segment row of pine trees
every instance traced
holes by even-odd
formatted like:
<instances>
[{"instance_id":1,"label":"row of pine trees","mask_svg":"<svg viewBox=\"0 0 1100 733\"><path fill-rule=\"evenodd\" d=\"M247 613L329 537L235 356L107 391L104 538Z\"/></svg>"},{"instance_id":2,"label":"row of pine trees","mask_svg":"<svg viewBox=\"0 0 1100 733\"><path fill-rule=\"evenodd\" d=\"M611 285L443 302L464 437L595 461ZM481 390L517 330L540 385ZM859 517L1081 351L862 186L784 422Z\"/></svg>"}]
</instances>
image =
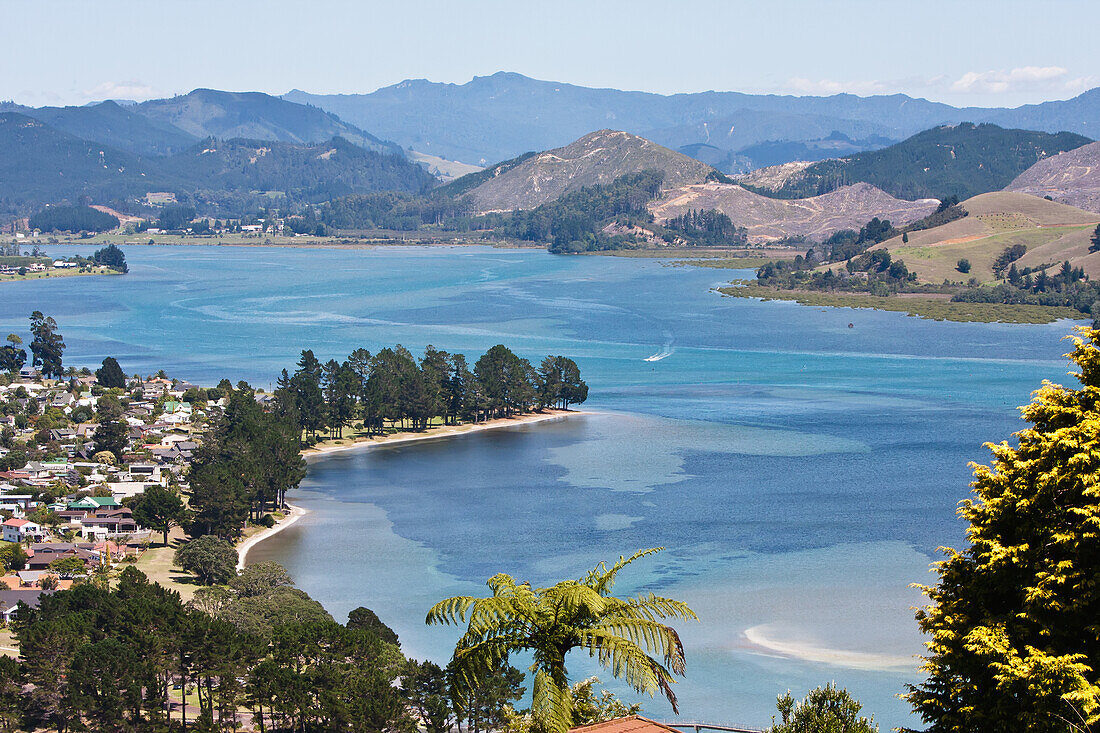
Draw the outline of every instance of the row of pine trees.
<instances>
[{"instance_id":1,"label":"row of pine trees","mask_svg":"<svg viewBox=\"0 0 1100 733\"><path fill-rule=\"evenodd\" d=\"M546 356L537 368L501 344L492 347L470 367L463 354L451 354L428 345L419 361L409 350L399 345L373 353L360 347L342 361L319 362L312 350L304 350L293 374L283 369L276 393L279 412L293 416L308 437L342 437L345 428L359 422L367 433L383 433L387 426L423 431L437 418L447 425L525 414L533 410L556 407L564 409L587 400L588 389L574 360L563 356Z\"/></svg>"}]
</instances>

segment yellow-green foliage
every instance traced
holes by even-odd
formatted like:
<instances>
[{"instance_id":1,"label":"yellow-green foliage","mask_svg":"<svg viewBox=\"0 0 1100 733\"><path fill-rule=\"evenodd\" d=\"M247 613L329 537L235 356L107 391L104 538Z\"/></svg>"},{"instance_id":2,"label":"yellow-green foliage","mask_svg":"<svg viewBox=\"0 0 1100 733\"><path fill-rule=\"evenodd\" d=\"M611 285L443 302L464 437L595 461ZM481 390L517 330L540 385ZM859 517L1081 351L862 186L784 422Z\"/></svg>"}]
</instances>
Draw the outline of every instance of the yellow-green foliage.
<instances>
[{"instance_id":1,"label":"yellow-green foliage","mask_svg":"<svg viewBox=\"0 0 1100 733\"><path fill-rule=\"evenodd\" d=\"M908 699L933 731L1025 731L1043 733L1096 729L1100 724L1100 351L1097 347L1100 331L1082 328L1069 357L1080 368L1078 390L1046 382L1021 413L1032 426L1016 434L1018 448L1006 443L988 445L994 457L991 465L974 465L973 497L960 504L959 515L970 522L967 550L946 550L946 559L935 564L939 584L924 589L931 603L916 614L922 630L931 636L925 663L928 681L910 688Z\"/></svg>"},{"instance_id":2,"label":"yellow-green foliage","mask_svg":"<svg viewBox=\"0 0 1100 733\"><path fill-rule=\"evenodd\" d=\"M609 595L618 572L633 561L662 549L657 548L638 552L608 568L602 563L580 580L563 581L551 587L534 589L505 574L494 575L488 582L493 594L485 599L466 596L448 598L431 607L426 620L427 624L468 622L468 629L454 649L455 684L459 691L476 687L477 681L513 652L532 651L535 663L529 668L534 674L531 711L535 726L542 733L563 733L575 723L574 702L566 674L565 657L572 648L586 651L614 674L642 693L663 692L677 713L676 698L671 688L675 675L685 674L685 659L678 633L660 621L671 618L698 618L683 602L650 594L626 600Z\"/></svg>"}]
</instances>

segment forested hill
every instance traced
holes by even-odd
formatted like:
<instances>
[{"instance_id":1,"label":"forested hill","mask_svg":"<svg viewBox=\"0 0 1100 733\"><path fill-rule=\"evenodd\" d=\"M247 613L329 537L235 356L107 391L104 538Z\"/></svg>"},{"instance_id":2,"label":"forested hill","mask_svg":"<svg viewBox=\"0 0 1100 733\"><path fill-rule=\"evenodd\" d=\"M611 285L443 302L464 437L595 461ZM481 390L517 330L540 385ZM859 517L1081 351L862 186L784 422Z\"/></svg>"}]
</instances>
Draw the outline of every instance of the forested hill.
<instances>
[{"instance_id":1,"label":"forested hill","mask_svg":"<svg viewBox=\"0 0 1100 733\"><path fill-rule=\"evenodd\" d=\"M85 194L101 199L134 195L143 187L149 190L164 190L165 181L159 171L136 156L101 144L81 139L53 128L39 121L15 112L2 112L0 116L0 197L18 210L19 205L50 203L68 199L73 200Z\"/></svg>"},{"instance_id":2,"label":"forested hill","mask_svg":"<svg viewBox=\"0 0 1100 733\"><path fill-rule=\"evenodd\" d=\"M0 103L0 112L15 112L33 118L75 137L138 155L167 155L181 151L202 139L213 137L220 139L243 138L302 144L320 143L339 137L368 150L402 156L406 153L401 147L345 122L332 114L311 106L294 103L262 93L241 93L199 89L184 95L132 105L121 105L113 101L82 106L33 108L9 103Z\"/></svg>"},{"instance_id":3,"label":"forested hill","mask_svg":"<svg viewBox=\"0 0 1100 733\"><path fill-rule=\"evenodd\" d=\"M1081 135L1065 132L1054 134L1024 130L1006 129L990 124L963 124L937 127L917 134L900 143L881 149L818 162L803 168L793 167L783 176L769 168L745 176L739 182L761 194L778 198L800 198L823 194L853 183L866 182L902 199L939 198L954 195L961 199L1005 188L1017 176L1041 159L1088 144L1091 140Z\"/></svg>"},{"instance_id":4,"label":"forested hill","mask_svg":"<svg viewBox=\"0 0 1100 733\"><path fill-rule=\"evenodd\" d=\"M170 156L139 156L62 132L40 121L14 112L0 113L0 197L12 211L32 211L46 204L88 196L98 203L138 198L151 191L169 191L201 205L204 211L238 213L262 204L261 198L278 195L286 207L345 195L383 191L423 193L433 186L436 180L421 167L405 158L364 149L341 138L308 144L235 139L224 141L204 140Z\"/></svg>"},{"instance_id":5,"label":"forested hill","mask_svg":"<svg viewBox=\"0 0 1100 733\"><path fill-rule=\"evenodd\" d=\"M207 89L197 89L185 95L145 102L136 106L134 111L152 120L169 124L196 138L214 137L222 139L241 138L297 143L319 143L338 136L366 149L397 155L405 155L400 147L344 122L337 117L316 107L291 102L259 92L236 93Z\"/></svg>"},{"instance_id":6,"label":"forested hill","mask_svg":"<svg viewBox=\"0 0 1100 733\"><path fill-rule=\"evenodd\" d=\"M0 105L0 110L17 112L40 121L58 130L78 138L139 155L165 155L185 149L195 143L197 138L169 124L150 119L112 101L107 101L87 106L30 108L12 104Z\"/></svg>"}]
</instances>

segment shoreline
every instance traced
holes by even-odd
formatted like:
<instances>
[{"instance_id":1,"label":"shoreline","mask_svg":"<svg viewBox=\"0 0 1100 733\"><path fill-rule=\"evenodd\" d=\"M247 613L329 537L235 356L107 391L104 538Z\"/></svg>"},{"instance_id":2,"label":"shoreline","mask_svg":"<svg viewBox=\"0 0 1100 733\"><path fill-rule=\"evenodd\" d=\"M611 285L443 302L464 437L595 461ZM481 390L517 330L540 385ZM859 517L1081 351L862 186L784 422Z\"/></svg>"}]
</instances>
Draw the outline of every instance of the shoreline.
<instances>
[{"instance_id":1,"label":"shoreline","mask_svg":"<svg viewBox=\"0 0 1100 733\"><path fill-rule=\"evenodd\" d=\"M373 438L362 437L346 445L331 445L302 450L302 455L306 460L346 451L403 444L421 441L444 439L490 430L514 427L593 414L589 411L571 410L554 410L509 418L500 418L480 423L473 423L454 426L442 426L420 433L396 433L392 435ZM236 547L238 557L237 568L238 572L245 568L249 551L261 542L276 535L311 512L307 509L287 503L290 512L273 526L248 537Z\"/></svg>"},{"instance_id":2,"label":"shoreline","mask_svg":"<svg viewBox=\"0 0 1100 733\"><path fill-rule=\"evenodd\" d=\"M454 426L441 426L422 432L401 432L385 436L368 438L364 437L354 439L351 443L343 445L325 445L318 448L314 447L303 450L302 455L308 461L315 458L346 451L376 447L383 447L427 440L450 438L490 430L519 426L594 414L590 411L572 410L550 410L543 412L508 418L499 418L479 423L470 423Z\"/></svg>"},{"instance_id":3,"label":"shoreline","mask_svg":"<svg viewBox=\"0 0 1100 733\"><path fill-rule=\"evenodd\" d=\"M266 528L247 538L236 547L238 557L237 568L238 573L245 568L248 553L257 544L277 534L295 523L304 516L311 512L303 508L289 504L285 504L291 511L272 527Z\"/></svg>"}]
</instances>

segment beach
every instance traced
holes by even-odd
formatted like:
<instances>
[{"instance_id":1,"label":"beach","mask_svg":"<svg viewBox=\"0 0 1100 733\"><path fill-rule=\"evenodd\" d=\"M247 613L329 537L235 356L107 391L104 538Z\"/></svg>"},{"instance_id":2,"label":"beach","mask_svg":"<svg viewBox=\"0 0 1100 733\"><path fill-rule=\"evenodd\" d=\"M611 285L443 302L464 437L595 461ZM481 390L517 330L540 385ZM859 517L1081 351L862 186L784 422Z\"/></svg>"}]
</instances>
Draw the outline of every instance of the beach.
<instances>
[{"instance_id":1,"label":"beach","mask_svg":"<svg viewBox=\"0 0 1100 733\"><path fill-rule=\"evenodd\" d=\"M383 436L351 439L347 443L333 444L325 444L304 450L302 454L308 460L333 453L367 448L388 446L419 441L447 438L484 431L525 425L592 414L586 411L553 409L513 417L488 420L483 422L441 426L418 432L401 432Z\"/></svg>"},{"instance_id":2,"label":"beach","mask_svg":"<svg viewBox=\"0 0 1100 733\"><path fill-rule=\"evenodd\" d=\"M258 543L282 531L296 522L302 517L309 513L308 510L293 505L287 504L289 512L273 526L262 530L248 537L237 546L238 559L237 570L240 571L244 569L248 552Z\"/></svg>"}]
</instances>

